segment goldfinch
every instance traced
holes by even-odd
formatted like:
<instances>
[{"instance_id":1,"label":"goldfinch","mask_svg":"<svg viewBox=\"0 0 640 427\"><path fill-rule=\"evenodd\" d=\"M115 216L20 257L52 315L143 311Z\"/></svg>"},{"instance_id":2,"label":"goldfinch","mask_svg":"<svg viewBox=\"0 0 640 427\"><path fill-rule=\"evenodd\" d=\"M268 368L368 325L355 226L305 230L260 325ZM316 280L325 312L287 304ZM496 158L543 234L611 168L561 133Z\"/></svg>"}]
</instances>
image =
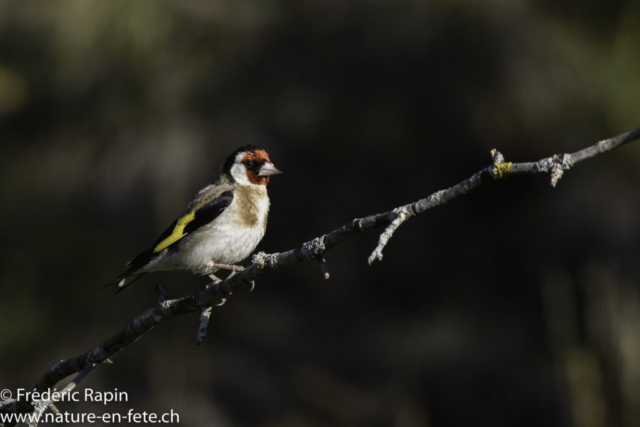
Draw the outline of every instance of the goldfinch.
<instances>
[{"instance_id":1,"label":"goldfinch","mask_svg":"<svg viewBox=\"0 0 640 427\"><path fill-rule=\"evenodd\" d=\"M180 215L160 236L151 248L140 254L127 264L129 269L105 286L111 286L114 293L121 291L146 273L167 270L186 270L198 275L209 275L215 282L220 280L213 274L220 269L230 269L233 273L243 268L234 265L249 256L254 250L265 234L270 203L266 187L271 175L282 173L271 163L268 153L263 149L256 146L248 145L237 149L227 158L221 169L219 178L212 184L199 191Z\"/></svg>"}]
</instances>

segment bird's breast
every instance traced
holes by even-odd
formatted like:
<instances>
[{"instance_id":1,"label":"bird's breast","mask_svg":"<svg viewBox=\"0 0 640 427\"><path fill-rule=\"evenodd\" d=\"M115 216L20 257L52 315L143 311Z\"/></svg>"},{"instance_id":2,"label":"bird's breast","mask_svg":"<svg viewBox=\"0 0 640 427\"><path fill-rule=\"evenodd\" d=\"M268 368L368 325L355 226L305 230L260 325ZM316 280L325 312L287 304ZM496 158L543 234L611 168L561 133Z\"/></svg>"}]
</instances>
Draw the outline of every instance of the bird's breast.
<instances>
[{"instance_id":1,"label":"bird's breast","mask_svg":"<svg viewBox=\"0 0 640 427\"><path fill-rule=\"evenodd\" d=\"M266 227L266 223L269 210L270 202L264 186L237 186L235 190L234 199L229 208L230 218L237 226L250 228L257 227Z\"/></svg>"},{"instance_id":2,"label":"bird's breast","mask_svg":"<svg viewBox=\"0 0 640 427\"><path fill-rule=\"evenodd\" d=\"M219 217L210 224L201 228L199 233L194 233L184 244L189 247L186 253L190 253L185 260L187 269L204 274L210 262L229 264L236 264L248 257L254 250L265 234L269 208L269 199L265 191L250 191L240 188L235 191L233 202Z\"/></svg>"}]
</instances>

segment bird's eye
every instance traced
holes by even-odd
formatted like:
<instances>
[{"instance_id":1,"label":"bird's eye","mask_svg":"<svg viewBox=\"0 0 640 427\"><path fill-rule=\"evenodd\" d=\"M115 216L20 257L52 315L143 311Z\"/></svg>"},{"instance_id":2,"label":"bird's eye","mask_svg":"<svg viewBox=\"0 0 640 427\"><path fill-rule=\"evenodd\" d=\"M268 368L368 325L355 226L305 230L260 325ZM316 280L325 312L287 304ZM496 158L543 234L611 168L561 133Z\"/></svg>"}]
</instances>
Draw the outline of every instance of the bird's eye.
<instances>
[{"instance_id":1,"label":"bird's eye","mask_svg":"<svg viewBox=\"0 0 640 427\"><path fill-rule=\"evenodd\" d=\"M254 163L252 162L254 161L248 160L244 162L243 162L246 168L250 168L253 167Z\"/></svg>"}]
</instances>

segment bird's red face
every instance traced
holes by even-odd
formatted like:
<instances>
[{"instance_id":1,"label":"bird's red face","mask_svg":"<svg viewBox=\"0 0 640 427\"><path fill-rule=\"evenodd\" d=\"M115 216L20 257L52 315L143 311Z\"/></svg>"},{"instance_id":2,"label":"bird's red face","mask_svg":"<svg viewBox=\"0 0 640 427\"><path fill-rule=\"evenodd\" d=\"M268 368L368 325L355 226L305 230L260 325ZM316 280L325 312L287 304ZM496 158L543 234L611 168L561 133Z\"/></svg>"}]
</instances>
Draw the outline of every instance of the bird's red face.
<instances>
[{"instance_id":1,"label":"bird's red face","mask_svg":"<svg viewBox=\"0 0 640 427\"><path fill-rule=\"evenodd\" d=\"M248 151L242 158L241 162L245 168L245 172L248 179L251 184L258 185L267 185L269 181L269 176L274 174L281 173L280 171L276 169L270 161L268 153L262 149L252 151Z\"/></svg>"},{"instance_id":2,"label":"bird's red face","mask_svg":"<svg viewBox=\"0 0 640 427\"><path fill-rule=\"evenodd\" d=\"M266 186L271 175L282 173L271 163L269 155L264 149L254 146L249 145L240 148L229 156L223 167L223 172L228 174L237 184L245 186Z\"/></svg>"}]
</instances>

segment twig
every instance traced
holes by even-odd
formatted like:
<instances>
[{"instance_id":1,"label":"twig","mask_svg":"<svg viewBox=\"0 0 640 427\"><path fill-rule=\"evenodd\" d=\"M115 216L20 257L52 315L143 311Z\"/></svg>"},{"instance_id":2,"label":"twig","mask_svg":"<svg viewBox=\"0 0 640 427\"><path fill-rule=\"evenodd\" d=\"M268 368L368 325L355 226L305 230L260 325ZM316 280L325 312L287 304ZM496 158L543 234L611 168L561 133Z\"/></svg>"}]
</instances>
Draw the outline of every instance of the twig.
<instances>
[{"instance_id":1,"label":"twig","mask_svg":"<svg viewBox=\"0 0 640 427\"><path fill-rule=\"evenodd\" d=\"M317 259L318 263L320 264L321 270L326 281L327 280L330 278L330 274L328 270L328 266L327 266L325 258L323 256L319 256Z\"/></svg>"},{"instance_id":2,"label":"twig","mask_svg":"<svg viewBox=\"0 0 640 427\"><path fill-rule=\"evenodd\" d=\"M61 400L77 386L89 373L97 365L94 363L86 365L83 369L63 390L58 393L51 393L50 398L46 399L37 400L33 402L35 416L34 416L29 424L29 427L37 427L39 422L40 418L49 407L54 413L59 413L59 412L54 403Z\"/></svg>"},{"instance_id":3,"label":"twig","mask_svg":"<svg viewBox=\"0 0 640 427\"><path fill-rule=\"evenodd\" d=\"M59 416L57 415L61 415L61 413L60 411L53 402L49 404L48 407L54 415Z\"/></svg>"},{"instance_id":4,"label":"twig","mask_svg":"<svg viewBox=\"0 0 640 427\"><path fill-rule=\"evenodd\" d=\"M514 175L543 173L551 175L551 184L555 186L565 171L575 164L640 138L640 127L630 132L605 140L572 154L558 155L530 163L505 163L503 157L497 151L493 153L494 163L454 186L437 192L425 198L387 212L355 220L325 235L305 243L298 248L281 253L267 254L260 252L253 257L253 264L223 281L209 286L204 290L196 294L176 299L165 299L135 318L127 328L87 352L56 364L49 368L33 388L38 391L46 390L73 373L81 372L72 383L74 387L95 365L103 362L138 339L145 333L166 319L187 313L200 312L202 318L209 307L220 304L235 290L250 284L260 276L272 272L276 269L295 263L315 260L354 235L385 226L387 227L380 237L380 242L368 260L382 259L382 250L399 226L408 219L438 206L443 205L489 181ZM29 412L34 408L27 402L19 401L0 406L0 413ZM200 324L206 330L207 321Z\"/></svg>"},{"instance_id":5,"label":"twig","mask_svg":"<svg viewBox=\"0 0 640 427\"><path fill-rule=\"evenodd\" d=\"M196 343L198 345L202 344L202 343L206 337L207 330L212 310L212 306L210 306L201 311L200 324L198 331Z\"/></svg>"},{"instance_id":6,"label":"twig","mask_svg":"<svg viewBox=\"0 0 640 427\"><path fill-rule=\"evenodd\" d=\"M371 265L375 260L381 261L383 257L382 251L400 225L415 214L410 210L410 206L402 206L404 207L397 208L392 211L396 217L380 236L378 244L368 259L368 264Z\"/></svg>"},{"instance_id":7,"label":"twig","mask_svg":"<svg viewBox=\"0 0 640 427\"><path fill-rule=\"evenodd\" d=\"M156 285L154 289L158 293L159 303L161 304L166 301L170 299L167 293L160 285Z\"/></svg>"},{"instance_id":8,"label":"twig","mask_svg":"<svg viewBox=\"0 0 640 427\"><path fill-rule=\"evenodd\" d=\"M198 345L202 344L206 336L207 331L213 306L208 306L202 310L200 318L200 325L198 331L196 343ZM208 290L216 284L221 282L221 280L213 275L209 276L215 280L206 286ZM223 298L219 303L214 305L221 306L226 302L226 298ZM233 271L229 277L233 276L234 272Z\"/></svg>"}]
</instances>

